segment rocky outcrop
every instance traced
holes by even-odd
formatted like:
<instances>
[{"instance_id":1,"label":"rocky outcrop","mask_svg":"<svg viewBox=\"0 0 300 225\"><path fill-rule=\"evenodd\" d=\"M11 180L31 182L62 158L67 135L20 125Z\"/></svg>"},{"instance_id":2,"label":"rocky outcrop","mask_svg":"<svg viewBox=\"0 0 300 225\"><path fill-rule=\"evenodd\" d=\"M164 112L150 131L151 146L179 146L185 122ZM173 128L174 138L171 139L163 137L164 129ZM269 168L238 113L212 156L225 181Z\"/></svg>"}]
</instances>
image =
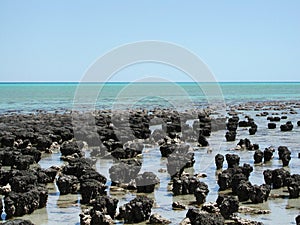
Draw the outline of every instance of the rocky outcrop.
<instances>
[{"instance_id":1,"label":"rocky outcrop","mask_svg":"<svg viewBox=\"0 0 300 225\"><path fill-rule=\"evenodd\" d=\"M155 185L159 183L160 181L158 177L152 172L145 172L142 174L140 174L135 178L135 182L137 187L137 192L147 193L151 193L154 191Z\"/></svg>"},{"instance_id":2,"label":"rocky outcrop","mask_svg":"<svg viewBox=\"0 0 300 225\"><path fill-rule=\"evenodd\" d=\"M4 225L35 225L29 220L28 220L17 219L13 220L2 223Z\"/></svg>"},{"instance_id":3,"label":"rocky outcrop","mask_svg":"<svg viewBox=\"0 0 300 225\"><path fill-rule=\"evenodd\" d=\"M193 208L190 208L187 213L186 216L190 221L190 224L193 225L201 224L218 225L223 225L225 224L224 219L221 214L217 213L209 213L205 211Z\"/></svg>"},{"instance_id":4,"label":"rocky outcrop","mask_svg":"<svg viewBox=\"0 0 300 225\"><path fill-rule=\"evenodd\" d=\"M151 199L145 196L137 196L137 197L119 208L119 212L118 219L124 219L125 224L126 223L137 223L142 222L148 220L151 214L151 210L153 206L154 201Z\"/></svg>"},{"instance_id":5,"label":"rocky outcrop","mask_svg":"<svg viewBox=\"0 0 300 225\"><path fill-rule=\"evenodd\" d=\"M215 157L215 161L216 169L219 170L223 168L224 156L220 154L217 154Z\"/></svg>"},{"instance_id":6,"label":"rocky outcrop","mask_svg":"<svg viewBox=\"0 0 300 225\"><path fill-rule=\"evenodd\" d=\"M149 219L149 224L170 224L171 222L171 221L165 218L164 218L160 215L156 213L154 214L152 214Z\"/></svg>"},{"instance_id":7,"label":"rocky outcrop","mask_svg":"<svg viewBox=\"0 0 300 225\"><path fill-rule=\"evenodd\" d=\"M235 196L231 196L219 195L217 200L216 201L218 206L220 210L221 215L226 219L228 219L234 214L232 213L238 212L239 204L238 198Z\"/></svg>"}]
</instances>

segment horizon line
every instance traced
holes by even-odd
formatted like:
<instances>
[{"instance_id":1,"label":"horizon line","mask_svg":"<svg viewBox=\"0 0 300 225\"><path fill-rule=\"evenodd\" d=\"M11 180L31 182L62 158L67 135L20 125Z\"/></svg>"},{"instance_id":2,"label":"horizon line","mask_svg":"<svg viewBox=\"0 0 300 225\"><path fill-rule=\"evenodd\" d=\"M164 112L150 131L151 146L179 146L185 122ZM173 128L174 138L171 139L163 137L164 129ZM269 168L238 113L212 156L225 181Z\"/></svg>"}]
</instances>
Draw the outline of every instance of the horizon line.
<instances>
[{"instance_id":1,"label":"horizon line","mask_svg":"<svg viewBox=\"0 0 300 225\"><path fill-rule=\"evenodd\" d=\"M114 83L300 83L300 80L296 80L294 81L214 81L203 81L199 82L191 81L151 81L144 82L136 81L101 81L91 82L71 81L0 81L0 84L48 84L67 84L65 83L74 84L78 84L82 83L89 84Z\"/></svg>"}]
</instances>

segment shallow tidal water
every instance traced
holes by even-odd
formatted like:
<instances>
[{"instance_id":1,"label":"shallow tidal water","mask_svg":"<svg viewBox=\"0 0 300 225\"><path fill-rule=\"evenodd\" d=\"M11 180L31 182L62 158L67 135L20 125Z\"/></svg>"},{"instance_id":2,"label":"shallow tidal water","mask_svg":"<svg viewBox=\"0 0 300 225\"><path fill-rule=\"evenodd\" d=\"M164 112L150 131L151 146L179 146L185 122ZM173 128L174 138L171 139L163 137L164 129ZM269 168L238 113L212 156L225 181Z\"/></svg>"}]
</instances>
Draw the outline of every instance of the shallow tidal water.
<instances>
[{"instance_id":1,"label":"shallow tidal water","mask_svg":"<svg viewBox=\"0 0 300 225\"><path fill-rule=\"evenodd\" d=\"M249 163L254 167L254 171L251 173L250 180L252 184L260 184L264 183L263 174L264 170L269 169L282 168L282 162L278 159L277 148L281 145L286 145L292 152L290 164L286 169L292 173L300 173L300 160L297 155L300 151L299 141L300 137L300 127L297 127L296 123L299 119L298 115L287 114L288 119L277 123L277 128L274 130L267 129L268 120L264 117L255 117L256 111L244 111L239 116L241 121L245 115L251 115L258 125L258 132L254 135L250 136L247 129L242 128L238 128L236 142L226 142L224 137L225 131L220 131L214 132L208 139L210 146L203 148L197 147L195 143L190 143L193 147L195 151L195 162L194 167L184 170L192 174L204 173L208 176L200 180L208 184L210 191L205 202L215 201L218 195L218 185L216 179L216 173L214 161L214 156L219 153L224 155L228 153L237 153L241 158L240 164ZM187 210L172 210L172 202L179 201L191 207L196 198L192 195L173 196L169 185L170 181L170 177L167 172L158 172L159 169L166 169L167 159L162 158L158 146L146 147L143 151L143 164L140 172L151 171L155 173L160 179L160 183L156 188L155 192L147 195L155 200L155 203L151 213L158 213L164 217L171 220L173 224L179 224L181 220L185 217ZM74 225L79 224L79 215L85 206L80 205L80 194L59 195L59 192L55 184L48 184L49 194L47 207L36 211L30 215L23 216L22 219L30 219L34 224L41 225L52 225L56 224L65 225ZM243 218L259 221L266 225L283 224L295 224L295 218L300 212L300 198L296 199L289 199L287 188L272 190L268 201L262 204L241 203L240 206L245 206L260 209L266 209L272 212L268 214L251 215L249 214L238 214ZM261 165L253 165L254 162L253 157L254 151L242 150L234 150L237 143L240 138L248 138L253 143L259 144L261 150L270 146L274 146L276 150L272 161ZM45 154L39 164L43 168L47 168L54 165L61 166L64 162L60 158L60 153L55 153L51 154ZM108 194L119 199L119 206L129 201L135 197L137 193L133 191L115 191L108 189ZM96 170L108 178L108 185L110 185L108 170L113 163L111 159L98 159L96 165ZM289 132L280 132L279 126L289 120L295 125L293 131ZM222 169L227 168L226 160ZM122 221L116 221L116 224L123 224ZM281 197L271 197L277 194ZM87 150L86 155L90 155Z\"/></svg>"}]
</instances>

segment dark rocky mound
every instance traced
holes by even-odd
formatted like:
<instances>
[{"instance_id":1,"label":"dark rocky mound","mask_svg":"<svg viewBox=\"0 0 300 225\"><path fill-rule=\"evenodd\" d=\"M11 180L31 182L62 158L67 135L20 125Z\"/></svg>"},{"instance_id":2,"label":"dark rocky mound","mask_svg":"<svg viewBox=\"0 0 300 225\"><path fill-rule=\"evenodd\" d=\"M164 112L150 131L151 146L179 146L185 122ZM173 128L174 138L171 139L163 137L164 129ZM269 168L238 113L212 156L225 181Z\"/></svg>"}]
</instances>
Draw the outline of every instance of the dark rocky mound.
<instances>
[{"instance_id":1,"label":"dark rocky mound","mask_svg":"<svg viewBox=\"0 0 300 225\"><path fill-rule=\"evenodd\" d=\"M257 150L259 149L259 145L257 144L252 144L250 140L246 138L244 139L240 139L240 140L237 145L239 147L242 149L251 150Z\"/></svg>"},{"instance_id":2,"label":"dark rocky mound","mask_svg":"<svg viewBox=\"0 0 300 225\"><path fill-rule=\"evenodd\" d=\"M144 172L143 174L139 174L135 179L135 181L137 188L137 192L150 193L151 193L154 191L155 185L159 183L160 181L158 177L152 172Z\"/></svg>"},{"instance_id":3,"label":"dark rocky mound","mask_svg":"<svg viewBox=\"0 0 300 225\"><path fill-rule=\"evenodd\" d=\"M223 168L224 156L220 154L217 154L215 157L215 161L216 169L219 170Z\"/></svg>"},{"instance_id":4,"label":"dark rocky mound","mask_svg":"<svg viewBox=\"0 0 300 225\"><path fill-rule=\"evenodd\" d=\"M109 224L107 225L113 224L113 219L115 218L118 201L119 200L106 196L97 196L89 205L93 207L91 208L83 211L80 215L80 224L83 225L92 225L105 224Z\"/></svg>"},{"instance_id":5,"label":"dark rocky mound","mask_svg":"<svg viewBox=\"0 0 300 225\"><path fill-rule=\"evenodd\" d=\"M220 190L225 190L231 188L235 192L240 182L248 180L251 172L253 171L253 167L252 167L248 164L244 164L243 167L239 166L237 166L233 168L229 168L223 171L218 176L218 184L220 188Z\"/></svg>"},{"instance_id":6,"label":"dark rocky mound","mask_svg":"<svg viewBox=\"0 0 300 225\"><path fill-rule=\"evenodd\" d=\"M117 218L120 219L124 219L125 224L126 223L137 223L142 222L148 220L151 214L151 210L153 206L154 201L151 199L145 196L137 196L137 197L119 208L119 214Z\"/></svg>"},{"instance_id":7,"label":"dark rocky mound","mask_svg":"<svg viewBox=\"0 0 300 225\"><path fill-rule=\"evenodd\" d=\"M223 225L225 224L223 216L219 213L210 213L203 210L198 209L194 208L190 208L187 213L185 217L189 218L191 225L198 225L202 224L209 225Z\"/></svg>"},{"instance_id":8,"label":"dark rocky mound","mask_svg":"<svg viewBox=\"0 0 300 225\"><path fill-rule=\"evenodd\" d=\"M13 220L2 223L4 225L35 225L30 221L28 220L16 219L14 220Z\"/></svg>"},{"instance_id":9,"label":"dark rocky mound","mask_svg":"<svg viewBox=\"0 0 300 225\"><path fill-rule=\"evenodd\" d=\"M120 160L120 162L113 165L111 167L109 170L109 172L113 187L115 185L119 185L123 183L128 183L132 180L136 178L141 169L142 165L142 163L140 160L134 159L131 159L127 160Z\"/></svg>"}]
</instances>

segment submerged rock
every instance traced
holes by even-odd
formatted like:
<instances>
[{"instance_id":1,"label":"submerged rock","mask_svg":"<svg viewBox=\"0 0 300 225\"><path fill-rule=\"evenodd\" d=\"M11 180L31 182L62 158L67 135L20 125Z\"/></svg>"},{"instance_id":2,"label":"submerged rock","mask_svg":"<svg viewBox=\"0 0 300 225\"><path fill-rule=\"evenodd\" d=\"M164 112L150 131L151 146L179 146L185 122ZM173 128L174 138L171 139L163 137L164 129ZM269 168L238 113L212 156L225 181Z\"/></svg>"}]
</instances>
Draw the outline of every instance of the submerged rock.
<instances>
[{"instance_id":1,"label":"submerged rock","mask_svg":"<svg viewBox=\"0 0 300 225\"><path fill-rule=\"evenodd\" d=\"M260 186L255 185L253 186L252 186L249 197L252 202L252 203L256 204L258 203L262 203L268 199L271 189L272 188L268 185L264 184Z\"/></svg>"},{"instance_id":2,"label":"submerged rock","mask_svg":"<svg viewBox=\"0 0 300 225\"><path fill-rule=\"evenodd\" d=\"M65 195L70 193L74 194L77 193L77 192L79 188L79 181L77 177L72 175L65 175L61 174L63 175L59 176L56 182L56 183L61 195Z\"/></svg>"},{"instance_id":3,"label":"submerged rock","mask_svg":"<svg viewBox=\"0 0 300 225\"><path fill-rule=\"evenodd\" d=\"M227 131L225 135L226 140L227 142L231 142L236 140L236 136L237 134L235 130L233 131Z\"/></svg>"},{"instance_id":4,"label":"submerged rock","mask_svg":"<svg viewBox=\"0 0 300 225\"><path fill-rule=\"evenodd\" d=\"M296 225L300 225L300 215L299 215L295 218L296 224Z\"/></svg>"},{"instance_id":5,"label":"submerged rock","mask_svg":"<svg viewBox=\"0 0 300 225\"><path fill-rule=\"evenodd\" d=\"M233 214L233 213L238 212L239 206L239 202L237 197L235 196L229 196L219 195L217 201L216 201L220 210L220 212L225 219L229 219Z\"/></svg>"},{"instance_id":6,"label":"submerged rock","mask_svg":"<svg viewBox=\"0 0 300 225\"><path fill-rule=\"evenodd\" d=\"M226 159L228 166L228 168L233 168L239 166L240 158L238 155L234 154L226 154Z\"/></svg>"},{"instance_id":7,"label":"submerged rock","mask_svg":"<svg viewBox=\"0 0 300 225\"><path fill-rule=\"evenodd\" d=\"M223 225L225 224L224 219L221 214L217 213L209 213L205 211L193 208L190 208L187 213L186 216L190 221L191 225L205 224L208 225Z\"/></svg>"},{"instance_id":8,"label":"submerged rock","mask_svg":"<svg viewBox=\"0 0 300 225\"><path fill-rule=\"evenodd\" d=\"M267 162L271 160L273 156L273 154L275 151L275 149L271 147L267 148L266 147L263 153L264 157L264 162Z\"/></svg>"},{"instance_id":9,"label":"submerged rock","mask_svg":"<svg viewBox=\"0 0 300 225\"><path fill-rule=\"evenodd\" d=\"M137 192L150 193L151 193L154 191L155 185L159 183L160 182L159 179L154 173L150 172L144 172L143 174L139 174L135 179L135 181L137 188Z\"/></svg>"},{"instance_id":10,"label":"submerged rock","mask_svg":"<svg viewBox=\"0 0 300 225\"><path fill-rule=\"evenodd\" d=\"M22 216L26 214L30 214L34 211L39 208L42 208L46 206L46 204L48 196L48 192L45 186L32 187L28 186L29 191L22 193L10 192L6 197L5 195L4 202L5 210L7 218L11 218L14 216Z\"/></svg>"},{"instance_id":11,"label":"submerged rock","mask_svg":"<svg viewBox=\"0 0 300 225\"><path fill-rule=\"evenodd\" d=\"M164 218L160 215L156 213L154 214L152 214L149 219L149 224L169 224L172 222L169 220Z\"/></svg>"},{"instance_id":12,"label":"submerged rock","mask_svg":"<svg viewBox=\"0 0 300 225\"><path fill-rule=\"evenodd\" d=\"M220 154L217 154L215 157L215 159L216 169L219 170L223 168L224 156Z\"/></svg>"},{"instance_id":13,"label":"submerged rock","mask_svg":"<svg viewBox=\"0 0 300 225\"><path fill-rule=\"evenodd\" d=\"M254 163L259 164L257 163L262 163L262 160L264 156L264 153L260 150L256 150L253 157L254 157Z\"/></svg>"},{"instance_id":14,"label":"submerged rock","mask_svg":"<svg viewBox=\"0 0 300 225\"><path fill-rule=\"evenodd\" d=\"M154 201L151 199L145 196L137 196L137 197L119 208L119 213L118 218L120 219L124 219L125 224L126 223L137 223L145 221L149 219Z\"/></svg>"},{"instance_id":15,"label":"submerged rock","mask_svg":"<svg viewBox=\"0 0 300 225\"><path fill-rule=\"evenodd\" d=\"M29 220L28 220L17 219L13 220L2 223L4 225L35 225Z\"/></svg>"}]
</instances>

